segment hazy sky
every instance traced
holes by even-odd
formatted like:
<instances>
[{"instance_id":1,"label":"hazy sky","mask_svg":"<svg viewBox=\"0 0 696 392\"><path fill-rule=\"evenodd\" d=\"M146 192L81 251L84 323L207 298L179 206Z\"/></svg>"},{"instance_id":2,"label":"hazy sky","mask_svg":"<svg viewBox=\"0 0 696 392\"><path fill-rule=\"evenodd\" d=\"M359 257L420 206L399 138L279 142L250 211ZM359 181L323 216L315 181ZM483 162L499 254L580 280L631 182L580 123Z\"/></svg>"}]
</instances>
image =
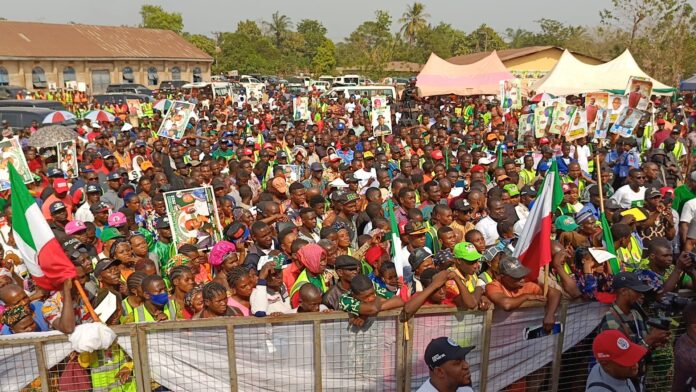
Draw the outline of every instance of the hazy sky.
<instances>
[{"instance_id":1,"label":"hazy sky","mask_svg":"<svg viewBox=\"0 0 696 392\"><path fill-rule=\"evenodd\" d=\"M375 9L387 9L393 17L395 30L399 18L405 10L407 2L364 0L337 1L333 0L295 0L291 1L267 0L244 1L232 0L128 0L116 1L94 0L27 0L23 1L3 0L13 3L0 11L0 16L10 20L62 23L71 22L102 25L138 25L140 21L139 8L144 4L162 5L167 11L181 12L184 19L185 31L210 35L214 31L234 31L240 19L269 20L275 10L290 17L294 23L306 18L321 20L328 30L329 39L342 40L362 22L373 17ZM585 0L579 3L563 0L535 0L526 2L517 0L419 0L425 4L430 23L436 24L442 21L468 32L485 23L502 33L508 27L533 29L537 26L534 21L544 17L578 25L595 25L599 23L599 11L610 4L610 0Z\"/></svg>"}]
</instances>

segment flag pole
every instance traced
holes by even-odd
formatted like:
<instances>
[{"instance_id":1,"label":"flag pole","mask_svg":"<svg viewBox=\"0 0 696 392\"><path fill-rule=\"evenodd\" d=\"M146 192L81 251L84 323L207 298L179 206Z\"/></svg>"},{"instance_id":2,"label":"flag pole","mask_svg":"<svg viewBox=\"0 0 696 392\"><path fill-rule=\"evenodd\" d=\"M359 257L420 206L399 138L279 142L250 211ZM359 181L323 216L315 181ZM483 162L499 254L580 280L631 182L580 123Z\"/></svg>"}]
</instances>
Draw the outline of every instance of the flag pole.
<instances>
[{"instance_id":1,"label":"flag pole","mask_svg":"<svg viewBox=\"0 0 696 392\"><path fill-rule=\"evenodd\" d=\"M86 308L92 319L96 322L102 322L94 310L81 284L78 279L74 279L73 282L80 296L83 301Z\"/></svg>"},{"instance_id":2,"label":"flag pole","mask_svg":"<svg viewBox=\"0 0 696 392\"><path fill-rule=\"evenodd\" d=\"M543 293L544 297L546 297L548 293L549 285L549 264L546 264L544 267L544 280Z\"/></svg>"},{"instance_id":3,"label":"flag pole","mask_svg":"<svg viewBox=\"0 0 696 392\"><path fill-rule=\"evenodd\" d=\"M603 186L601 176L601 166L599 158L599 156L596 156L595 159L596 164L597 182L599 188L600 208L601 213L603 214L605 213L603 192Z\"/></svg>"}]
</instances>

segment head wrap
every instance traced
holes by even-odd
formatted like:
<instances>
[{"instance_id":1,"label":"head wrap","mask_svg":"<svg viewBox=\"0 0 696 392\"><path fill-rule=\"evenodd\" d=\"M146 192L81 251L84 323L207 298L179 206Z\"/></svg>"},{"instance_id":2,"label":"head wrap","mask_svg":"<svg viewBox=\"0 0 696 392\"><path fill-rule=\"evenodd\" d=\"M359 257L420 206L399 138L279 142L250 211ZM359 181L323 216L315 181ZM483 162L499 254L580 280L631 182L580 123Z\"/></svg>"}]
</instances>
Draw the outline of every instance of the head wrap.
<instances>
[{"instance_id":1,"label":"head wrap","mask_svg":"<svg viewBox=\"0 0 696 392\"><path fill-rule=\"evenodd\" d=\"M208 257L208 261L210 265L216 267L221 265L226 257L230 254L236 252L236 246L231 242L223 240L215 244L212 249Z\"/></svg>"},{"instance_id":2,"label":"head wrap","mask_svg":"<svg viewBox=\"0 0 696 392\"><path fill-rule=\"evenodd\" d=\"M321 273L321 265L320 261L322 256L326 251L319 245L311 243L313 244L308 244L299 249L298 253L298 258L302 265L311 273L315 275Z\"/></svg>"},{"instance_id":3,"label":"head wrap","mask_svg":"<svg viewBox=\"0 0 696 392\"><path fill-rule=\"evenodd\" d=\"M366 253L365 254L365 259L370 265L374 267L376 263L382 255L386 254L386 252L381 246L377 245L375 245L368 249Z\"/></svg>"},{"instance_id":4,"label":"head wrap","mask_svg":"<svg viewBox=\"0 0 696 392\"><path fill-rule=\"evenodd\" d=\"M190 263L190 259L184 255L180 254L177 254L172 257L167 262L165 266L165 274L168 276L173 268L179 266L184 266Z\"/></svg>"},{"instance_id":5,"label":"head wrap","mask_svg":"<svg viewBox=\"0 0 696 392\"><path fill-rule=\"evenodd\" d=\"M16 306L8 308L2 313L2 323L7 325L11 327L18 323L21 320L31 315L30 311L27 306L23 305L16 305Z\"/></svg>"},{"instance_id":6,"label":"head wrap","mask_svg":"<svg viewBox=\"0 0 696 392\"><path fill-rule=\"evenodd\" d=\"M202 292L203 286L205 285L201 284L197 285L185 295L184 303L186 307L192 310L192 301L194 296L198 293Z\"/></svg>"}]
</instances>

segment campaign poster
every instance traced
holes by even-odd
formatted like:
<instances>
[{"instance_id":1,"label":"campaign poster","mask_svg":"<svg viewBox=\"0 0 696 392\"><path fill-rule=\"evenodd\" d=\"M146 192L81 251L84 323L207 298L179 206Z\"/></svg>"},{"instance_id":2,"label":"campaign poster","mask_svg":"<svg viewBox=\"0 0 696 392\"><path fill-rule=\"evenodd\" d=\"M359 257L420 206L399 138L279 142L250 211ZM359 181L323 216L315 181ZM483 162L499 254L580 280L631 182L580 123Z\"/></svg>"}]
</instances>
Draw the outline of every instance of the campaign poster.
<instances>
[{"instance_id":1,"label":"campaign poster","mask_svg":"<svg viewBox=\"0 0 696 392\"><path fill-rule=\"evenodd\" d=\"M551 127L549 132L555 134L562 135L562 136L566 135L570 121L577 108L576 106L563 103L559 103L553 113L553 118L551 122Z\"/></svg>"},{"instance_id":2,"label":"campaign poster","mask_svg":"<svg viewBox=\"0 0 696 392\"><path fill-rule=\"evenodd\" d=\"M143 111L142 111L140 103L138 99L127 99L126 101L128 106L129 114L132 116L136 116L139 118L143 117Z\"/></svg>"},{"instance_id":3,"label":"campaign poster","mask_svg":"<svg viewBox=\"0 0 696 392\"><path fill-rule=\"evenodd\" d=\"M514 79L512 80L506 80L500 81L500 99L502 108L507 110L512 109L517 109L517 110L522 108L521 90L521 83L520 79Z\"/></svg>"},{"instance_id":4,"label":"campaign poster","mask_svg":"<svg viewBox=\"0 0 696 392\"><path fill-rule=\"evenodd\" d=\"M535 108L534 115L534 120L535 138L540 138L546 136L546 132L551 120L554 110L553 106L543 107L539 106Z\"/></svg>"},{"instance_id":5,"label":"campaign poster","mask_svg":"<svg viewBox=\"0 0 696 392\"><path fill-rule=\"evenodd\" d=\"M28 183L33 181L33 177L27 163L18 138L17 136L13 137L13 138L0 141L0 191L10 189L9 163L11 163L24 180L24 183Z\"/></svg>"},{"instance_id":6,"label":"campaign poster","mask_svg":"<svg viewBox=\"0 0 696 392\"><path fill-rule=\"evenodd\" d=\"M577 109L574 114L567 131L566 137L566 141L572 141L584 137L588 135L588 130L587 111L584 109Z\"/></svg>"},{"instance_id":7,"label":"campaign poster","mask_svg":"<svg viewBox=\"0 0 696 392\"><path fill-rule=\"evenodd\" d=\"M605 92L595 92L586 94L585 105L587 121L588 124L594 124L599 110L607 108L609 103L609 93Z\"/></svg>"},{"instance_id":8,"label":"campaign poster","mask_svg":"<svg viewBox=\"0 0 696 392\"><path fill-rule=\"evenodd\" d=\"M618 118L616 122L612 125L611 132L618 134L623 137L632 137L634 130L639 123L642 117L645 112L640 110L628 107L625 107L622 111Z\"/></svg>"},{"instance_id":9,"label":"campaign poster","mask_svg":"<svg viewBox=\"0 0 696 392\"><path fill-rule=\"evenodd\" d=\"M300 170L300 165L278 165L283 169L283 173L285 177L287 185L297 182L302 180Z\"/></svg>"},{"instance_id":10,"label":"campaign poster","mask_svg":"<svg viewBox=\"0 0 696 392\"><path fill-rule=\"evenodd\" d=\"M221 229L212 186L201 187L163 193L174 244L177 249L183 244L191 244L202 250L208 249L221 240Z\"/></svg>"},{"instance_id":11,"label":"campaign poster","mask_svg":"<svg viewBox=\"0 0 696 392\"><path fill-rule=\"evenodd\" d=\"M373 96L371 99L371 121L373 129L373 136L378 137L392 134L391 107L387 104L387 100L386 96Z\"/></svg>"},{"instance_id":12,"label":"campaign poster","mask_svg":"<svg viewBox=\"0 0 696 392\"><path fill-rule=\"evenodd\" d=\"M600 109L597 114L596 120L594 124L590 125L590 130L594 130L594 137L598 139L605 139L607 136L608 130L610 123L610 109Z\"/></svg>"},{"instance_id":13,"label":"campaign poster","mask_svg":"<svg viewBox=\"0 0 696 392\"><path fill-rule=\"evenodd\" d=\"M609 98L609 123L613 123L617 120L623 109L626 105L627 101L626 97L619 95L615 95L611 94Z\"/></svg>"},{"instance_id":14,"label":"campaign poster","mask_svg":"<svg viewBox=\"0 0 696 392\"><path fill-rule=\"evenodd\" d=\"M643 111L647 110L652 92L653 84L649 79L633 76L629 80L626 90L626 95L628 99L628 108L638 109Z\"/></svg>"},{"instance_id":15,"label":"campaign poster","mask_svg":"<svg viewBox=\"0 0 696 392\"><path fill-rule=\"evenodd\" d=\"M180 101L172 101L171 105L162 121L161 125L157 134L158 136L176 140L181 139L184 135L195 107L192 103Z\"/></svg>"},{"instance_id":16,"label":"campaign poster","mask_svg":"<svg viewBox=\"0 0 696 392\"><path fill-rule=\"evenodd\" d=\"M57 143L58 162L60 169L67 177L72 178L78 177L78 167L76 143L73 139L68 141Z\"/></svg>"},{"instance_id":17,"label":"campaign poster","mask_svg":"<svg viewBox=\"0 0 696 392\"><path fill-rule=\"evenodd\" d=\"M293 119L296 121L306 121L310 119L309 101L308 97L304 97L298 96L293 99Z\"/></svg>"},{"instance_id":18,"label":"campaign poster","mask_svg":"<svg viewBox=\"0 0 696 392\"><path fill-rule=\"evenodd\" d=\"M523 141L525 136L530 135L534 135L534 127L535 123L534 118L535 118L534 114L524 114L519 117L518 122L519 123L517 141Z\"/></svg>"}]
</instances>

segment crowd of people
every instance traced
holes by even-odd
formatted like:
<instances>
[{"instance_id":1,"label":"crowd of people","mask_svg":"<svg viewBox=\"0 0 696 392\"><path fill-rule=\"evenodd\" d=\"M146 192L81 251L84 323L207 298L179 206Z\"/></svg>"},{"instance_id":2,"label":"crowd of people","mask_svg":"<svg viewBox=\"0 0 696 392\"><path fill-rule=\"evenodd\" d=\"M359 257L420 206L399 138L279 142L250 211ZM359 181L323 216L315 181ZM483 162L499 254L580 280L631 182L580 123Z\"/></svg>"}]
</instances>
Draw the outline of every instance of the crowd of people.
<instances>
[{"instance_id":1,"label":"crowd of people","mask_svg":"<svg viewBox=\"0 0 696 392\"><path fill-rule=\"evenodd\" d=\"M552 332L561 300L581 298L612 304L598 330L616 330L632 343L658 357L674 347L668 366L675 379L674 392L695 384L696 322L692 306L686 331L648 321L684 313L674 292L693 288L696 271L696 171L690 171L695 144L690 101L652 98L655 130L648 135L649 115L638 126L632 138L611 134L601 140L590 135L568 142L560 135L518 135L518 115L531 113L538 104L525 101L521 110L503 110L497 100L480 97L418 97L412 84L399 98L388 97L393 108L392 134L374 138L368 97L332 98L309 92L310 121L294 120L291 95L280 86L270 86L262 99L242 101L176 93L172 98L195 103L198 121L190 120L183 138L177 140L155 136L164 115L158 110L142 111L135 127L122 115L111 122L77 121L79 173L74 179L51 164L47 154L25 143L36 127L21 129L4 122L2 138L18 136L34 180L27 185L70 260L93 308L114 297L116 307L105 322L110 325L219 317L271 317L299 312L346 312L355 329L381 311L400 308L407 317L423 306L442 305L467 309L512 311L531 301L544 305L543 328ZM9 194L4 190L0 204L4 225L0 228L3 256L0 272L0 308L3 334L53 330L71 333L77 324L94 322L73 281L66 280L61 290L48 293L32 283L14 239ZM552 166L559 169L564 199L554 216L550 273L529 281L530 269L512 254L534 203ZM221 240L214 243L176 242L164 193L200 187L212 188ZM656 361L614 361L614 351L599 361L589 380L632 391L650 383ZM614 250L621 272L611 272L606 251ZM438 360L430 358L431 377L437 376ZM393 233L399 236L402 248L394 249ZM582 97L568 96L568 102L582 103ZM80 96L81 107L96 108ZM627 389L611 380L629 380ZM609 224L600 224L603 210ZM296 167L289 177L286 166Z\"/></svg>"}]
</instances>

